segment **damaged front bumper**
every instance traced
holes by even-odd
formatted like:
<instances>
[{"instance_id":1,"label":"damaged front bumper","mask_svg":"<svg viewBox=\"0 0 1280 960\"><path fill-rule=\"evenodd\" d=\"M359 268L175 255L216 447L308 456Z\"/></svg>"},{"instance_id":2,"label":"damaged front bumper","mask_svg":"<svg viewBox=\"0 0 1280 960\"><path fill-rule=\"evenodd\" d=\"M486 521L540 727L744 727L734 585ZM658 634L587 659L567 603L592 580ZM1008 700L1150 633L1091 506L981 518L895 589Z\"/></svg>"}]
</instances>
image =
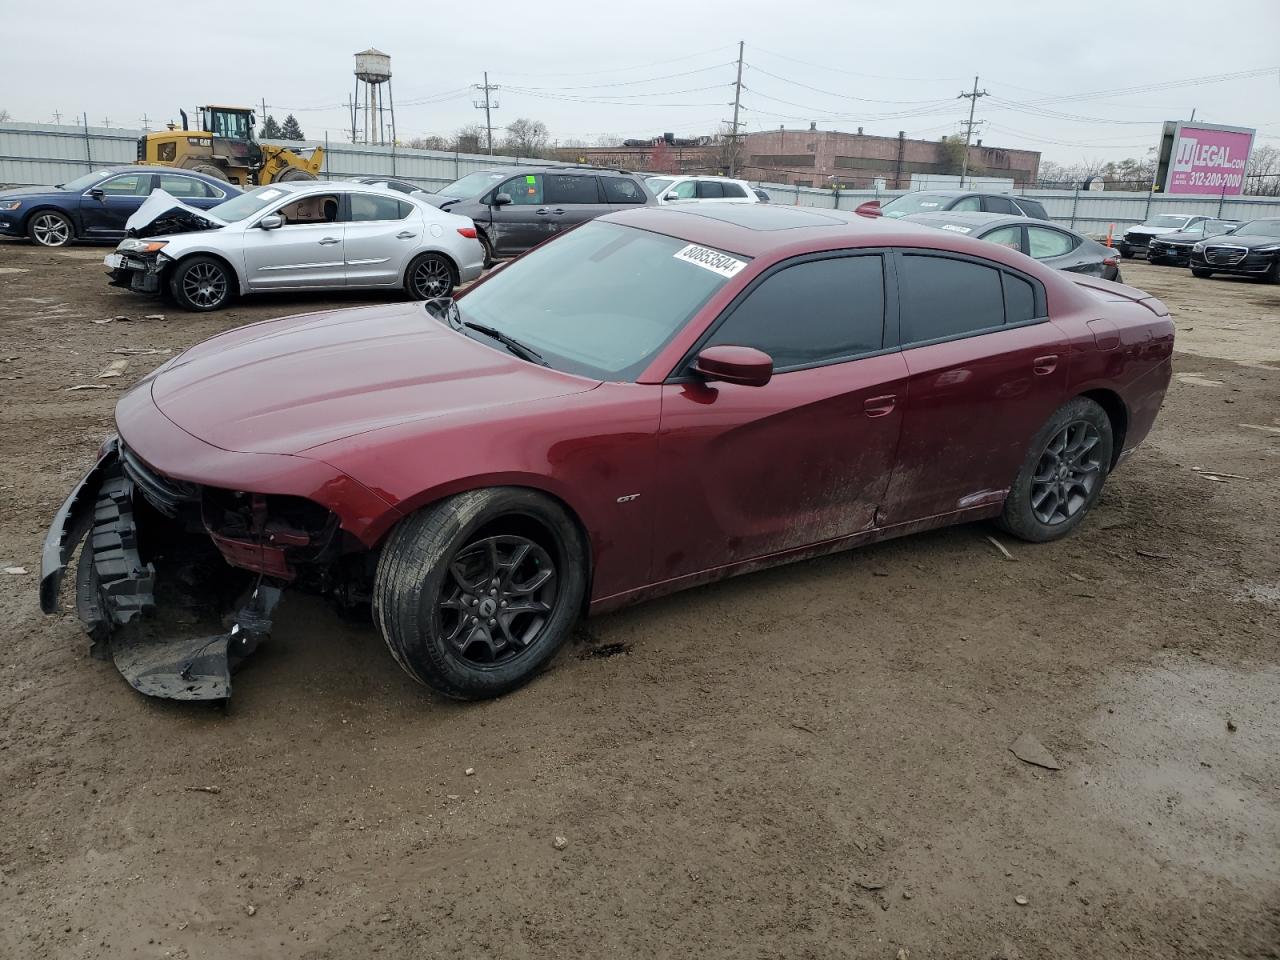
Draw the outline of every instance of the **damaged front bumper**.
<instances>
[{"instance_id":1,"label":"damaged front bumper","mask_svg":"<svg viewBox=\"0 0 1280 960\"><path fill-rule=\"evenodd\" d=\"M176 564L164 564L165 572L173 572L175 581L166 592L167 604L157 604L157 566L142 558L137 511L138 483L117 438L105 444L97 463L74 488L54 518L43 547L40 592L41 607L46 614L56 613L62 579L76 547L84 540L75 574L76 611L91 639L93 653L103 659L109 654L122 674L135 689L150 696L182 700L225 700L231 693L231 672L270 635L272 613L280 599L281 587L262 576L244 590L244 598L223 633L173 636L154 616L162 605L189 625L191 615L207 598L196 600L182 595L182 579L194 586L204 579ZM148 503L156 504L159 491L149 490Z\"/></svg>"},{"instance_id":2,"label":"damaged front bumper","mask_svg":"<svg viewBox=\"0 0 1280 960\"><path fill-rule=\"evenodd\" d=\"M107 255L104 259L109 284L138 293L154 295L160 293L163 273L166 266L165 260L158 256L140 257L115 252Z\"/></svg>"}]
</instances>

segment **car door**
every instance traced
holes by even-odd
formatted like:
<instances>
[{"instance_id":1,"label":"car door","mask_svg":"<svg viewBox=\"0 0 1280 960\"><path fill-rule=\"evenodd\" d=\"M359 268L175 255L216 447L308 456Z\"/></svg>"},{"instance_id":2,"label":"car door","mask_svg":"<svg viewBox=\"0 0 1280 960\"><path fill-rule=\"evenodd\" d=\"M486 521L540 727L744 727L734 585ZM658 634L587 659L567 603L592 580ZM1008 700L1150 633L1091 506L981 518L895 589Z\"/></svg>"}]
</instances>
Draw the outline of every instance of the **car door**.
<instances>
[{"instance_id":1,"label":"car door","mask_svg":"<svg viewBox=\"0 0 1280 960\"><path fill-rule=\"evenodd\" d=\"M886 318L894 314L893 296L885 283L885 258L879 251L854 255L816 255L785 262L763 275L735 300L694 350L721 344L755 347L769 354L776 364L772 380L762 388L705 381L681 367L664 387L659 443L659 473L664 507L656 518L654 567L656 578L666 579L851 535L871 528L892 470L900 426L907 368L899 351L885 348Z\"/></svg>"},{"instance_id":2,"label":"car door","mask_svg":"<svg viewBox=\"0 0 1280 960\"><path fill-rule=\"evenodd\" d=\"M887 494L881 523L892 525L1000 503L1012 482L1035 433L1065 399L1068 360L1066 339L1048 318L1043 287L1032 278L981 258L921 250L899 251L894 257L900 307L899 322L900 340L909 378L897 466Z\"/></svg>"},{"instance_id":3,"label":"car door","mask_svg":"<svg viewBox=\"0 0 1280 960\"><path fill-rule=\"evenodd\" d=\"M546 213L537 213L541 209L546 210L543 175L530 173L512 177L498 185L486 198L488 202L486 232L496 255L507 256L522 253L551 236L551 222ZM499 193L510 197L510 203L497 205L494 201Z\"/></svg>"},{"instance_id":4,"label":"car door","mask_svg":"<svg viewBox=\"0 0 1280 960\"><path fill-rule=\"evenodd\" d=\"M82 194L78 205L84 238L89 239L108 240L123 238L126 220L140 207L152 190L154 174L142 172L130 172L103 180Z\"/></svg>"},{"instance_id":5,"label":"car door","mask_svg":"<svg viewBox=\"0 0 1280 960\"><path fill-rule=\"evenodd\" d=\"M588 221L611 211L595 175L560 173L549 171L543 174L546 192L544 205L538 212L549 219L551 233L555 234L581 223Z\"/></svg>"},{"instance_id":6,"label":"car door","mask_svg":"<svg viewBox=\"0 0 1280 960\"><path fill-rule=\"evenodd\" d=\"M647 204L648 198L643 188L635 181L628 177L601 175L600 180L610 210L621 210Z\"/></svg>"},{"instance_id":7,"label":"car door","mask_svg":"<svg viewBox=\"0 0 1280 960\"><path fill-rule=\"evenodd\" d=\"M343 244L344 228L340 215L340 195L335 192L280 200L256 217L243 231L242 248L247 286L253 290L320 287L342 287L345 283L345 268ZM262 229L262 221L273 214L284 217L284 225L274 229Z\"/></svg>"},{"instance_id":8,"label":"car door","mask_svg":"<svg viewBox=\"0 0 1280 960\"><path fill-rule=\"evenodd\" d=\"M1101 277L1104 269L1102 260L1081 237L1056 228L1029 223L1026 227L1028 255L1054 269Z\"/></svg>"},{"instance_id":9,"label":"car door","mask_svg":"<svg viewBox=\"0 0 1280 960\"><path fill-rule=\"evenodd\" d=\"M154 189L162 189L186 204L202 209L208 209L226 199L227 192L195 177L175 172L157 173Z\"/></svg>"},{"instance_id":10,"label":"car door","mask_svg":"<svg viewBox=\"0 0 1280 960\"><path fill-rule=\"evenodd\" d=\"M363 287L400 284L409 260L422 247L424 226L420 212L412 202L387 195L351 191L346 197L347 211L343 240L346 285Z\"/></svg>"}]
</instances>

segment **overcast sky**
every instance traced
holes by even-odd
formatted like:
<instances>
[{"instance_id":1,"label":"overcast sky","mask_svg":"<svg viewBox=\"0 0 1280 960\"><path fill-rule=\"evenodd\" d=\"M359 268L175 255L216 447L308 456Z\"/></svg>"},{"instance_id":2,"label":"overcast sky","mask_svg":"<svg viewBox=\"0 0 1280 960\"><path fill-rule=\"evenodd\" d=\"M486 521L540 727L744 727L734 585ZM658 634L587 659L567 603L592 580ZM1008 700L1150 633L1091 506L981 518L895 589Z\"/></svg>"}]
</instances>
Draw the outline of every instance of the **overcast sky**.
<instances>
[{"instance_id":1,"label":"overcast sky","mask_svg":"<svg viewBox=\"0 0 1280 960\"><path fill-rule=\"evenodd\" d=\"M220 8L178 0L137 9L76 3L0 1L11 33L0 71L0 106L19 120L50 122L87 112L91 125L141 126L145 116L153 128L204 102L256 105L264 99L278 119L293 111L309 138L344 138L355 51L374 45L391 55L399 138L451 133L484 117L471 105L484 70L500 87L495 127L522 116L543 120L557 140L713 133L731 114L738 39L746 43L741 116L748 130L805 127L815 119L821 128L932 138L958 131L969 102L956 97L979 73L981 135L987 144L1036 149L1058 162L1138 156L1157 141L1161 120L1187 118L1259 128L1260 142L1280 145L1280 0L1231 0L1229 22L1203 0L1142 4L1089 0L1083 3L842 2L786 5L779 2L596 4L555 0L463 4L398 0L350 4L330 0ZM1267 75L1172 86L1173 82L1270 69Z\"/></svg>"}]
</instances>

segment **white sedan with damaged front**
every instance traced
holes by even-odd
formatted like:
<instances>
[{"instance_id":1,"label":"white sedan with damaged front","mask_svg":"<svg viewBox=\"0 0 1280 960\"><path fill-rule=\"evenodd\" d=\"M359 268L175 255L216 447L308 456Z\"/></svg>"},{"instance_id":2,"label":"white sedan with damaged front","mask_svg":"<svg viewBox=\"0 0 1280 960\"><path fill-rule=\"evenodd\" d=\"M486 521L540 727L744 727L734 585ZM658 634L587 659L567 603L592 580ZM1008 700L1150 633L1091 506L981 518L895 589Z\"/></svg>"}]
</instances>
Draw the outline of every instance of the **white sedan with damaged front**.
<instances>
[{"instance_id":1,"label":"white sedan with damaged front","mask_svg":"<svg viewBox=\"0 0 1280 960\"><path fill-rule=\"evenodd\" d=\"M191 311L212 311L226 306L235 295L322 289L403 289L409 297L424 300L450 296L457 285L477 278L483 269L483 251L472 220L442 211L416 198L382 188L356 183L290 182L260 187L204 211L189 205L158 189L126 223L127 236L105 260L111 284L139 293L167 296Z\"/></svg>"}]
</instances>

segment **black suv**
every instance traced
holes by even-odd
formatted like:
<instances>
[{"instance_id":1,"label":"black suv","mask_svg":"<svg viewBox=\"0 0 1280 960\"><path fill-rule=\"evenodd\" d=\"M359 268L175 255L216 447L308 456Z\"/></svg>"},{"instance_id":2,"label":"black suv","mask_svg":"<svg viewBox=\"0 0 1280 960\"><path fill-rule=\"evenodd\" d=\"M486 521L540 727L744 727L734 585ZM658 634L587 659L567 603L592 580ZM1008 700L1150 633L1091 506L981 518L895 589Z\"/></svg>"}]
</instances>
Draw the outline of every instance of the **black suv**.
<instances>
[{"instance_id":1,"label":"black suv","mask_svg":"<svg viewBox=\"0 0 1280 960\"><path fill-rule=\"evenodd\" d=\"M898 218L913 214L948 212L985 212L1047 220L1051 219L1040 202L1020 196L955 190L921 191L904 194L881 205L876 201L868 201L864 208L877 203L880 214L887 217Z\"/></svg>"},{"instance_id":2,"label":"black suv","mask_svg":"<svg viewBox=\"0 0 1280 960\"><path fill-rule=\"evenodd\" d=\"M658 202L639 177L626 171L591 168L560 167L510 167L472 173L424 198L441 209L474 220L489 265L494 259L519 254L564 230L610 212Z\"/></svg>"}]
</instances>

